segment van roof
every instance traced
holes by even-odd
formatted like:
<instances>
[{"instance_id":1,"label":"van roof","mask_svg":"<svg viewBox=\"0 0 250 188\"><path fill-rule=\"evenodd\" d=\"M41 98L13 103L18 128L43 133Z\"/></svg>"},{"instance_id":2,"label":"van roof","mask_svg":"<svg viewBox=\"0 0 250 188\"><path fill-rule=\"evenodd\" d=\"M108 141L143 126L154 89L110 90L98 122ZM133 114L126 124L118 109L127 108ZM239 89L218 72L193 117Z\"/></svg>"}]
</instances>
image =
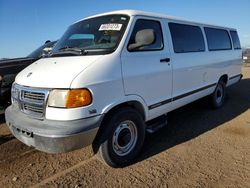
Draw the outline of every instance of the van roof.
<instances>
[{"instance_id":1,"label":"van roof","mask_svg":"<svg viewBox=\"0 0 250 188\"><path fill-rule=\"evenodd\" d=\"M184 22L188 24L194 24L207 26L212 27L228 29L232 30L236 30L236 29L228 27L221 26L210 24L203 23L191 21L192 20L188 20L181 18L175 17L162 14L156 13L148 12L137 10L116 10L118 11L113 11L99 14L87 17L76 22L76 23L83 20L96 17L113 14L124 14L130 16L143 16L150 17L161 18L165 18L169 20L175 21Z\"/></svg>"}]
</instances>

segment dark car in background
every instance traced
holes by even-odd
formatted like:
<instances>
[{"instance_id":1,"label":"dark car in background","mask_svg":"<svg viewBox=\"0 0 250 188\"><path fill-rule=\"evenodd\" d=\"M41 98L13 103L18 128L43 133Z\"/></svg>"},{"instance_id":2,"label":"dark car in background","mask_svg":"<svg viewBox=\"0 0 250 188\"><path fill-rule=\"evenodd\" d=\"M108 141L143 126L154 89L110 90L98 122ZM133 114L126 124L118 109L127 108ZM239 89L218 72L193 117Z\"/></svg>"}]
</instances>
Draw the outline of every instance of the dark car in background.
<instances>
[{"instance_id":1,"label":"dark car in background","mask_svg":"<svg viewBox=\"0 0 250 188\"><path fill-rule=\"evenodd\" d=\"M52 41L46 41L44 45L41 46L26 57L9 59L4 59L0 60L0 114L3 113L3 109L5 109L10 103L11 86L14 81L17 74L26 67L37 60L49 54L56 42L56 41L50 42Z\"/></svg>"}]
</instances>

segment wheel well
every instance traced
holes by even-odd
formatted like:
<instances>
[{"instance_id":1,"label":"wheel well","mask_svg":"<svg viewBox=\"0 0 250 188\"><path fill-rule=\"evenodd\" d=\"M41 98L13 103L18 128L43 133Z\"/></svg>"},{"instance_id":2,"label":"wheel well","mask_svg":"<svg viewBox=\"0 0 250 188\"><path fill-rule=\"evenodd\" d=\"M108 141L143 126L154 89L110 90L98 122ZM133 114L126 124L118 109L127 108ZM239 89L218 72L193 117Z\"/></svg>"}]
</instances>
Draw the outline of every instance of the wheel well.
<instances>
[{"instance_id":1,"label":"wheel well","mask_svg":"<svg viewBox=\"0 0 250 188\"><path fill-rule=\"evenodd\" d=\"M104 120L109 117L109 116L113 114L120 109L125 107L129 107L134 109L138 111L141 115L144 120L145 120L145 114L144 109L141 103L137 101L130 101L128 102L122 103L114 107L105 114L104 119Z\"/></svg>"},{"instance_id":2,"label":"wheel well","mask_svg":"<svg viewBox=\"0 0 250 188\"><path fill-rule=\"evenodd\" d=\"M105 130L105 123L112 115L118 111L123 108L129 107L134 109L138 111L141 115L144 121L145 119L145 112L143 107L141 103L137 101L130 101L128 102L122 103L114 107L107 112L104 116L100 127L96 136L96 137L93 142L92 147L94 153L97 153L99 146L102 141L103 140L100 140L102 132Z\"/></svg>"},{"instance_id":3,"label":"wheel well","mask_svg":"<svg viewBox=\"0 0 250 188\"><path fill-rule=\"evenodd\" d=\"M222 80L226 85L228 81L228 75L224 74L226 75L222 75L219 80L219 81Z\"/></svg>"}]
</instances>

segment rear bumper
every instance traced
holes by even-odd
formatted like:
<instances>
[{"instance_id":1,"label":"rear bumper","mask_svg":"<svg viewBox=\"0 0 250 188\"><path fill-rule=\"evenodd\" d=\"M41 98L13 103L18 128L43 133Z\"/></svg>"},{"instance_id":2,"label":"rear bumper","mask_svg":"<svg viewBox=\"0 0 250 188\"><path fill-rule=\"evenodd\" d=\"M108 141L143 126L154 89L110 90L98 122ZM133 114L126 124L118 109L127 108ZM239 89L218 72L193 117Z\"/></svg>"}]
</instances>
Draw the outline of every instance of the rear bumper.
<instances>
[{"instance_id":1,"label":"rear bumper","mask_svg":"<svg viewBox=\"0 0 250 188\"><path fill-rule=\"evenodd\" d=\"M78 149L86 146L91 144L95 138L102 120L102 115L84 119L68 121L39 120L31 118L24 114L14 107L10 105L5 112L6 122L10 130L15 137L26 145L34 147L39 150L49 153L59 153L66 152Z\"/></svg>"}]
</instances>

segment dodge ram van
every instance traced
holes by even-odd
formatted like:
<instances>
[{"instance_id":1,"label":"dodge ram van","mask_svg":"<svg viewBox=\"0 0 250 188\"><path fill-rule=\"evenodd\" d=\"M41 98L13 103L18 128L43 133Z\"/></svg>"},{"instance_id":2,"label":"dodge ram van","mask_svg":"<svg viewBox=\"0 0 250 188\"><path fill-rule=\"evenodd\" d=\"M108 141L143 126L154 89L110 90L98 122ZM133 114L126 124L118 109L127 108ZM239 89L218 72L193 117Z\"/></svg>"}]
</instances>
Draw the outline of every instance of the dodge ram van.
<instances>
[{"instance_id":1,"label":"dodge ram van","mask_svg":"<svg viewBox=\"0 0 250 188\"><path fill-rule=\"evenodd\" d=\"M221 107L224 103L226 88L241 80L242 52L236 29L188 21L157 14L131 10L122 11L116 11L89 17L72 24L67 30L54 47L50 56L36 61L18 74L12 87L12 104L6 111L6 122L13 135L22 142L39 150L50 153L68 152L91 144L99 159L113 167L128 165L138 154L143 144L146 131L153 132L164 124L166 114L171 111L198 99L210 95L211 105L215 108Z\"/></svg>"}]
</instances>

